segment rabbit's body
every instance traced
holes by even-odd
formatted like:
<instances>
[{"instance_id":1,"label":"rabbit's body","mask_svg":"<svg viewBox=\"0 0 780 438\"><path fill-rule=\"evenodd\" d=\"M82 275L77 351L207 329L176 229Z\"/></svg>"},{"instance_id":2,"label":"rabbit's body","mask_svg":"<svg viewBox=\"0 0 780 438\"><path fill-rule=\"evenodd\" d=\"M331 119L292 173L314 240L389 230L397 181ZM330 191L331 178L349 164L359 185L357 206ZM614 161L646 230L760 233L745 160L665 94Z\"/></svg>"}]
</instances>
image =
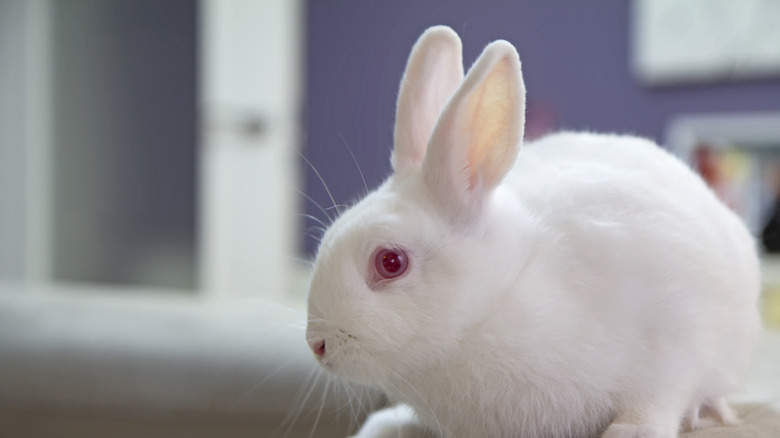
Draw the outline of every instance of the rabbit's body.
<instances>
[{"instance_id":1,"label":"rabbit's body","mask_svg":"<svg viewBox=\"0 0 780 438\"><path fill-rule=\"evenodd\" d=\"M726 209L688 168L648 141L629 137L583 134L558 134L526 146L494 201L494 212L509 229L489 228L481 238L505 245L490 256L485 266L515 264L516 283L507 289L492 286L490 273L486 274L479 301L468 303L472 313L482 316L459 334L458 345L426 369L412 369L391 379L383 387L398 400L411 404L432 430L444 429L450 436L517 436L515 430L529 437L588 437L605 428L620 410L632 405L654 404L674 418L691 415L701 404L717 405L718 398L737 387L756 334L756 296L758 292L758 264L751 239L737 218Z\"/></svg>"},{"instance_id":2,"label":"rabbit's body","mask_svg":"<svg viewBox=\"0 0 780 438\"><path fill-rule=\"evenodd\" d=\"M339 375L384 389L393 399L411 406L417 417L397 426L421 435L429 431L441 437L596 437L602 430L608 438L673 438L683 421L690 428L699 427L699 409L723 424L735 421L721 398L738 385L757 332L758 263L753 241L743 225L686 166L649 141L627 136L564 133L550 136L517 150L522 138L523 106L512 103L524 94L515 52L502 42L489 46L461 84L453 78L435 83L460 85L448 104L429 105L433 117L404 120L401 115L411 86L435 84L417 77L438 64L422 51L454 53L452 31L440 29L426 32L413 52L402 87L393 161L395 172L385 184L346 212L327 232L320 246L309 298L308 340L324 367ZM395 436L395 426L368 422L360 436ZM441 99L449 96L444 88L431 94Z\"/></svg>"}]
</instances>

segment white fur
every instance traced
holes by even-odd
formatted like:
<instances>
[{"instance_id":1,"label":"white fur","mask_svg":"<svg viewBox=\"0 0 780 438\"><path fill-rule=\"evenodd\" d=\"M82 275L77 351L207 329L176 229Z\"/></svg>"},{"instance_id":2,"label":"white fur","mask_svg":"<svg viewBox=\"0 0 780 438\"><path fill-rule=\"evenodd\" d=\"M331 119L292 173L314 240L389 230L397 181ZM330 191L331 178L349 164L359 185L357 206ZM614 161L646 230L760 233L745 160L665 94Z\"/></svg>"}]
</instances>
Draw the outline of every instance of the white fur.
<instances>
[{"instance_id":1,"label":"white fur","mask_svg":"<svg viewBox=\"0 0 780 438\"><path fill-rule=\"evenodd\" d=\"M736 421L722 397L738 385L758 332L759 269L754 243L744 226L687 167L648 140L625 136L564 132L521 147L525 93L516 52L507 42L490 44L439 115L422 162L412 156L416 149L398 145L407 138L396 132L395 161L409 164L339 218L326 233L319 249L309 295L308 342L326 341L322 366L341 377L384 389L392 398L413 408L420 437L429 432L439 437L632 437L675 438L681 426L701 428L700 413L726 424ZM373 252L381 245L405 249L409 258L408 272L393 281L373 283ZM399 427L410 433L410 417L393 426L386 413L358 436L384 436ZM428 32L419 39L410 58L428 46ZM438 38L457 38L453 32L435 32ZM442 105L430 102L420 108L436 108ZM460 48L458 40L444 46Z\"/></svg>"},{"instance_id":2,"label":"white fur","mask_svg":"<svg viewBox=\"0 0 780 438\"><path fill-rule=\"evenodd\" d=\"M438 117L447 101L463 80L462 50L460 40L452 29L445 26L435 26L428 29L414 46L401 82L397 105L395 135L398 145L392 156L391 161L395 172L401 174L412 171L419 167L425 157L428 140Z\"/></svg>"}]
</instances>

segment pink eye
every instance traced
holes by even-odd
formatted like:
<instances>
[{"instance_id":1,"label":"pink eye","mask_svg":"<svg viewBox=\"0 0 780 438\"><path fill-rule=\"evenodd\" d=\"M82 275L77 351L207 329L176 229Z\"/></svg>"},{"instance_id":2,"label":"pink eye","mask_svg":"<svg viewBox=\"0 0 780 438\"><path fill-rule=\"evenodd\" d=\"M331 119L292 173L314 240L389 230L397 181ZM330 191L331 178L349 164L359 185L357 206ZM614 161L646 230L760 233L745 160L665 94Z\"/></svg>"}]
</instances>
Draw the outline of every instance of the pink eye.
<instances>
[{"instance_id":1,"label":"pink eye","mask_svg":"<svg viewBox=\"0 0 780 438\"><path fill-rule=\"evenodd\" d=\"M383 248L378 251L375 256L374 265L376 273L381 277L385 279L390 279L398 277L404 273L408 266L408 260L406 255L403 251L396 249Z\"/></svg>"}]
</instances>

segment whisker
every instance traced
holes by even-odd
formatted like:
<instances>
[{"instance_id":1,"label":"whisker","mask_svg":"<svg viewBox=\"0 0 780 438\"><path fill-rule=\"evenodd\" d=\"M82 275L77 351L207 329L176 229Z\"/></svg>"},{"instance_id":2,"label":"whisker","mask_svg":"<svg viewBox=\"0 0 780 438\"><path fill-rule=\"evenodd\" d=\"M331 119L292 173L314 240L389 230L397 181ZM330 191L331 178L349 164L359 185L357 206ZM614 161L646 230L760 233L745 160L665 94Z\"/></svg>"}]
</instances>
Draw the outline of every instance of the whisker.
<instances>
[{"instance_id":1,"label":"whisker","mask_svg":"<svg viewBox=\"0 0 780 438\"><path fill-rule=\"evenodd\" d=\"M339 216L341 213L337 206L335 199L320 173L310 161L310 160L303 155L300 151L297 151L298 155L305 161L316 175L318 177L330 198Z\"/></svg>"},{"instance_id":2,"label":"whisker","mask_svg":"<svg viewBox=\"0 0 780 438\"><path fill-rule=\"evenodd\" d=\"M359 420L361 416L362 411L364 411L364 403L362 393L354 391L352 385L345 384L345 388L350 394L350 398L348 399L350 402L349 406L350 410L350 424L349 422L350 429L359 429Z\"/></svg>"},{"instance_id":3,"label":"whisker","mask_svg":"<svg viewBox=\"0 0 780 438\"><path fill-rule=\"evenodd\" d=\"M275 370L267 375L261 380L253 385L243 394L238 397L233 401L232 406L235 407L245 400L256 391L264 384L273 377L279 372L286 369L288 366L296 358L293 358L286 361L282 364Z\"/></svg>"},{"instance_id":4,"label":"whisker","mask_svg":"<svg viewBox=\"0 0 780 438\"><path fill-rule=\"evenodd\" d=\"M360 175L367 194L369 191L364 175L354 154L348 143L340 131L336 131L339 136L342 140L344 144L347 148L355 164Z\"/></svg>"},{"instance_id":5,"label":"whisker","mask_svg":"<svg viewBox=\"0 0 780 438\"><path fill-rule=\"evenodd\" d=\"M323 237L323 233L317 233L307 232L303 234L305 235L303 236L308 237L315 241L317 245L319 245Z\"/></svg>"},{"instance_id":6,"label":"whisker","mask_svg":"<svg viewBox=\"0 0 780 438\"><path fill-rule=\"evenodd\" d=\"M398 379L400 383L404 383L408 388L416 394L420 401L424 404L426 408L430 413L431 417L436 423L437 429L438 427L439 436L449 436L443 432L444 430L440 422L436 419L435 412L422 395L412 384L405 379L397 372L391 369L390 372Z\"/></svg>"},{"instance_id":7,"label":"whisker","mask_svg":"<svg viewBox=\"0 0 780 438\"><path fill-rule=\"evenodd\" d=\"M306 232L309 233L313 231L317 231L321 233L323 236L326 231L326 229L320 226L313 226L306 229Z\"/></svg>"},{"instance_id":8,"label":"whisker","mask_svg":"<svg viewBox=\"0 0 780 438\"><path fill-rule=\"evenodd\" d=\"M341 389L345 396L345 404L341 406L341 410L347 407L349 411L350 427L352 426L352 422L355 417L355 410L354 403L356 397L354 393L348 385L342 382L339 383L342 383Z\"/></svg>"},{"instance_id":9,"label":"whisker","mask_svg":"<svg viewBox=\"0 0 780 438\"><path fill-rule=\"evenodd\" d=\"M331 393L333 400L334 401L332 410L328 413L336 415L334 421L337 422L340 420L343 409L346 406L342 403L334 403L337 401L341 401L342 399L338 390L338 386L339 380L327 373L326 372L326 376L328 380L328 386Z\"/></svg>"},{"instance_id":10,"label":"whisker","mask_svg":"<svg viewBox=\"0 0 780 438\"><path fill-rule=\"evenodd\" d=\"M324 322L327 320L324 318L313 317L309 317L309 321Z\"/></svg>"},{"instance_id":11,"label":"whisker","mask_svg":"<svg viewBox=\"0 0 780 438\"><path fill-rule=\"evenodd\" d=\"M327 393L331 382L329 377L326 382L325 387L322 393L320 401L320 405L315 418L314 424L309 435L309 438L313 437L320 419L326 400Z\"/></svg>"},{"instance_id":12,"label":"whisker","mask_svg":"<svg viewBox=\"0 0 780 438\"><path fill-rule=\"evenodd\" d=\"M340 384L340 393L344 395L344 400L339 409L342 413L347 408L347 417L349 421L348 426L349 430L354 430L358 428L360 415L362 410L363 400L360 394L355 391L355 386L350 382L336 378L336 383Z\"/></svg>"},{"instance_id":13,"label":"whisker","mask_svg":"<svg viewBox=\"0 0 780 438\"><path fill-rule=\"evenodd\" d=\"M358 420L363 414L368 415L372 412L376 410L375 401L367 389L362 387L358 387L357 390L358 391L356 395L358 400L357 405L353 414L352 421L352 425L356 427L358 426ZM362 401L365 399L367 402Z\"/></svg>"},{"instance_id":14,"label":"whisker","mask_svg":"<svg viewBox=\"0 0 780 438\"><path fill-rule=\"evenodd\" d=\"M281 424L280 427L284 427L285 423L287 425L284 437L288 437L292 430L295 423L302 413L305 408L305 406L316 387L316 384L319 379L321 374L321 370L314 368L305 382L301 387L296 395L295 399L300 401L295 403L299 407L290 411ZM308 385L309 389L301 400L301 394Z\"/></svg>"},{"instance_id":15,"label":"whisker","mask_svg":"<svg viewBox=\"0 0 780 438\"><path fill-rule=\"evenodd\" d=\"M349 430L355 430L359 428L359 420L363 413L368 414L374 410L374 402L373 398L364 396L368 391L360 386L356 386L347 381L337 380L340 385L341 392L344 393L346 400L340 409L348 408L349 420ZM367 402L363 401L367 398Z\"/></svg>"},{"instance_id":16,"label":"whisker","mask_svg":"<svg viewBox=\"0 0 780 438\"><path fill-rule=\"evenodd\" d=\"M287 260L295 262L305 266L309 268L311 268L313 263L312 260L303 257L297 256L290 255L286 256Z\"/></svg>"},{"instance_id":17,"label":"whisker","mask_svg":"<svg viewBox=\"0 0 780 438\"><path fill-rule=\"evenodd\" d=\"M325 210L337 209L335 210L340 213L339 207L346 208L349 206L345 204L338 204L331 207L329 207Z\"/></svg>"},{"instance_id":18,"label":"whisker","mask_svg":"<svg viewBox=\"0 0 780 438\"><path fill-rule=\"evenodd\" d=\"M308 317L308 313L301 309L293 307L277 302L261 298L243 298L238 301L244 304L251 305L252 308L258 310L262 309L264 310L269 308L281 311L293 315L299 319L296 323L302 320L305 321ZM284 328L284 325L269 328L269 332L274 332L280 328ZM289 256L291 260L295 260L293 256ZM311 262L306 262L307 265L311 265Z\"/></svg>"},{"instance_id":19,"label":"whisker","mask_svg":"<svg viewBox=\"0 0 780 438\"><path fill-rule=\"evenodd\" d=\"M362 402L360 394L356 393L350 384L344 384L345 391L349 393L348 399L350 403L349 402L350 416L355 422L360 414L360 406Z\"/></svg>"},{"instance_id":20,"label":"whisker","mask_svg":"<svg viewBox=\"0 0 780 438\"><path fill-rule=\"evenodd\" d=\"M318 218L312 215L307 214L303 213L299 213L298 215L308 219L310 219L325 228L327 228L328 225Z\"/></svg>"},{"instance_id":21,"label":"whisker","mask_svg":"<svg viewBox=\"0 0 780 438\"><path fill-rule=\"evenodd\" d=\"M308 195L302 191L298 189L295 189L297 193L304 197L306 199L311 202L324 214L325 214L328 219L328 220L331 224L333 221L333 217L331 217L325 208L324 208L316 201Z\"/></svg>"},{"instance_id":22,"label":"whisker","mask_svg":"<svg viewBox=\"0 0 780 438\"><path fill-rule=\"evenodd\" d=\"M312 232L306 232L302 235L308 237L309 237L316 241L316 242L318 246L323 237L323 233L315 234L310 233Z\"/></svg>"}]
</instances>

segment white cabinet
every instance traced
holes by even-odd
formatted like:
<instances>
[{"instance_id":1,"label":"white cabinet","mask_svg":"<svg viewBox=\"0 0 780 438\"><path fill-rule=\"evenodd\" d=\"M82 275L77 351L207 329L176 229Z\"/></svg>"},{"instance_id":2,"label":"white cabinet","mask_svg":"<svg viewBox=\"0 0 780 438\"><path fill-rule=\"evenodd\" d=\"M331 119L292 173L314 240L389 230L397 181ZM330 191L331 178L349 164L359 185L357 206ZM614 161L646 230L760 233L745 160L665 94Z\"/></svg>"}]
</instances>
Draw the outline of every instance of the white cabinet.
<instances>
[{"instance_id":1,"label":"white cabinet","mask_svg":"<svg viewBox=\"0 0 780 438\"><path fill-rule=\"evenodd\" d=\"M296 244L296 208L295 199L298 126L301 38L299 2L267 0L203 0L202 7L201 103L204 126L202 141L202 286L211 293L244 296L257 295L261 288L266 296L285 294L289 291L290 266Z\"/></svg>"},{"instance_id":2,"label":"white cabinet","mask_svg":"<svg viewBox=\"0 0 780 438\"><path fill-rule=\"evenodd\" d=\"M240 297L278 298L289 294L292 261L297 251L297 167L302 46L301 2L297 0L203 0L195 2L72 0L0 0L0 59L8 61L0 71L0 160L0 240L0 280L35 283L98 283L173 289L182 293L211 298Z\"/></svg>"}]
</instances>

